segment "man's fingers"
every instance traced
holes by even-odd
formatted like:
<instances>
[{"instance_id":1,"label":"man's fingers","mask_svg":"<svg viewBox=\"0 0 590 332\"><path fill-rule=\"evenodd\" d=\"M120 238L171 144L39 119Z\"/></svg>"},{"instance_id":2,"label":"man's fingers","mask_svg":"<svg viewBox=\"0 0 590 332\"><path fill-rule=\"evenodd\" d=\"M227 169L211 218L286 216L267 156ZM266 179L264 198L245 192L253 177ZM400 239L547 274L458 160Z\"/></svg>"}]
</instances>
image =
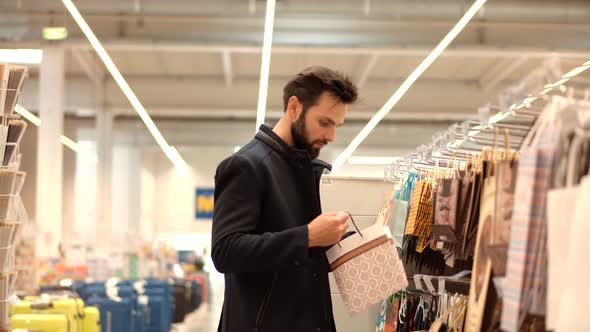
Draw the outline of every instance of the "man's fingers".
<instances>
[{"instance_id":1,"label":"man's fingers","mask_svg":"<svg viewBox=\"0 0 590 332\"><path fill-rule=\"evenodd\" d=\"M331 217L333 217L337 216L341 214L341 212L326 212L328 213L323 213L323 215Z\"/></svg>"},{"instance_id":2,"label":"man's fingers","mask_svg":"<svg viewBox=\"0 0 590 332\"><path fill-rule=\"evenodd\" d=\"M349 217L348 213L341 213L337 216L335 217L341 222L346 222L349 218Z\"/></svg>"}]
</instances>

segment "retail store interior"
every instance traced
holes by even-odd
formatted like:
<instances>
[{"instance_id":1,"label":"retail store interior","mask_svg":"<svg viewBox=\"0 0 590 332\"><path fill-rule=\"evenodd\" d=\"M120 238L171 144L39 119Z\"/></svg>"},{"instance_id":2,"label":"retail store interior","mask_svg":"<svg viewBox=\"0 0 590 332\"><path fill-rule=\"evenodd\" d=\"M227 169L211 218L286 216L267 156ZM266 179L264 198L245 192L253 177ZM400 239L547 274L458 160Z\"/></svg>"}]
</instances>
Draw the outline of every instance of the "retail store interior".
<instances>
[{"instance_id":1,"label":"retail store interior","mask_svg":"<svg viewBox=\"0 0 590 332\"><path fill-rule=\"evenodd\" d=\"M240 272L218 273L212 255L217 193L215 175L220 162L244 151L263 123L272 128L285 115L284 86L299 73L313 66L322 66L346 75L358 89L358 99L349 105L343 126L336 128L334 141L321 149L319 158L333 166L322 175L319 188L322 212L349 211L351 236L325 252L332 265L330 250L351 247L376 225L391 240L386 263L371 260L366 271L393 269L394 282L378 272L377 286L340 271L369 256L387 243L376 244L331 271L329 284L335 327L337 332L400 331L590 331L585 302L590 296L587 238L590 191L590 2L586 0L123 0L0 0L0 151L4 152L0 181L0 331L155 332L313 331L302 328L294 331L287 314L284 327L276 330L263 314L266 303L260 303L255 327L231 327L232 315L219 319L230 301L225 285L229 277L241 279ZM275 297L267 300L277 309L281 300ZM347 282L355 284L352 296Z\"/></svg>"}]
</instances>

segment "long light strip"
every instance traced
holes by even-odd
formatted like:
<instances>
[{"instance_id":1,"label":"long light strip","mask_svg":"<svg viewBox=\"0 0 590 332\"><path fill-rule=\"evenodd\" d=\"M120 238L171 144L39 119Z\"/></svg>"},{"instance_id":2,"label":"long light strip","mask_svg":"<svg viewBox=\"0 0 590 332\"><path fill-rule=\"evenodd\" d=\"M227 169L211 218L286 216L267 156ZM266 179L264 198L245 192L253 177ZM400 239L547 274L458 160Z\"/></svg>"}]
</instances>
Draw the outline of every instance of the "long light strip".
<instances>
[{"instance_id":1,"label":"long light strip","mask_svg":"<svg viewBox=\"0 0 590 332\"><path fill-rule=\"evenodd\" d=\"M93 47L116 82L144 123L158 144L173 164L176 158L183 158L170 147L145 109L112 60L102 45L71 0L61 0Z\"/></svg>"},{"instance_id":2,"label":"long light strip","mask_svg":"<svg viewBox=\"0 0 590 332\"><path fill-rule=\"evenodd\" d=\"M78 143L65 136L61 136L60 141L63 144L72 150L78 153L80 152L79 145Z\"/></svg>"},{"instance_id":3,"label":"long light strip","mask_svg":"<svg viewBox=\"0 0 590 332\"><path fill-rule=\"evenodd\" d=\"M36 116L32 113L27 110L23 107L17 104L14 109L14 111L18 113L28 120L36 126L40 126L41 122L41 119Z\"/></svg>"},{"instance_id":4,"label":"long light strip","mask_svg":"<svg viewBox=\"0 0 590 332\"><path fill-rule=\"evenodd\" d=\"M263 45L261 67L259 92L257 112L256 131L258 131L259 127L264 123L265 119L268 89L270 65L272 42L274 23L276 0L267 0Z\"/></svg>"},{"instance_id":5,"label":"long light strip","mask_svg":"<svg viewBox=\"0 0 590 332\"><path fill-rule=\"evenodd\" d=\"M41 119L37 117L37 116L30 112L20 105L17 104L14 109L14 111L22 116L36 126L41 126ZM64 145L72 150L77 153L83 154L87 154L86 151L81 150L78 143L69 138L65 136L60 136L60 142ZM88 154L94 162L98 162L98 157L93 154Z\"/></svg>"},{"instance_id":6,"label":"long light strip","mask_svg":"<svg viewBox=\"0 0 590 332\"><path fill-rule=\"evenodd\" d=\"M486 2L488 0L477 0L469 9L459 21L437 46L409 76L392 96L378 112L357 135L345 150L341 153L333 164L333 170L335 171L339 169L377 125L391 110L401 99L409 89L416 81L432 64L442 53L457 36Z\"/></svg>"},{"instance_id":7,"label":"long light strip","mask_svg":"<svg viewBox=\"0 0 590 332\"><path fill-rule=\"evenodd\" d=\"M0 49L0 63L26 64L40 64L42 60L43 56L43 50L39 49Z\"/></svg>"},{"instance_id":8,"label":"long light strip","mask_svg":"<svg viewBox=\"0 0 590 332\"><path fill-rule=\"evenodd\" d=\"M172 153L173 158L172 161L176 168L176 169L181 176L186 176L188 172L188 167L187 165L178 152L175 148L171 146L170 148Z\"/></svg>"}]
</instances>

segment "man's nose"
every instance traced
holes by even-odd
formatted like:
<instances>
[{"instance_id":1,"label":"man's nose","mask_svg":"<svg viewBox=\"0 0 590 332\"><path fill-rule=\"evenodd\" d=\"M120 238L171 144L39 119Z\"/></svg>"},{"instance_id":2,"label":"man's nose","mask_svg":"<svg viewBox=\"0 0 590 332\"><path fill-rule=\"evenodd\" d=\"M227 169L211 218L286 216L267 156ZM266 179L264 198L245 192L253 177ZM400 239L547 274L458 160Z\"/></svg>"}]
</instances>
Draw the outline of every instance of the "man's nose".
<instances>
[{"instance_id":1,"label":"man's nose","mask_svg":"<svg viewBox=\"0 0 590 332\"><path fill-rule=\"evenodd\" d=\"M336 135L335 128L329 130L325 138L327 141L331 143L335 141Z\"/></svg>"}]
</instances>

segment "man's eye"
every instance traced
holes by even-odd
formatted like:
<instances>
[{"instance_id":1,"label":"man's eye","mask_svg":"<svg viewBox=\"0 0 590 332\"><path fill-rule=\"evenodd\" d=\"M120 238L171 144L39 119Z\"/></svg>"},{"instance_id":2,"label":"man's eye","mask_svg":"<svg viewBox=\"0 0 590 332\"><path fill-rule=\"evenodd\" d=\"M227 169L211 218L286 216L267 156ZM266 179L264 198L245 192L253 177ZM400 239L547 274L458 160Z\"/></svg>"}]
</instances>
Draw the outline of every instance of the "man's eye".
<instances>
[{"instance_id":1,"label":"man's eye","mask_svg":"<svg viewBox=\"0 0 590 332\"><path fill-rule=\"evenodd\" d=\"M321 121L320 123L322 127L327 127L329 124L329 122L325 121Z\"/></svg>"}]
</instances>

